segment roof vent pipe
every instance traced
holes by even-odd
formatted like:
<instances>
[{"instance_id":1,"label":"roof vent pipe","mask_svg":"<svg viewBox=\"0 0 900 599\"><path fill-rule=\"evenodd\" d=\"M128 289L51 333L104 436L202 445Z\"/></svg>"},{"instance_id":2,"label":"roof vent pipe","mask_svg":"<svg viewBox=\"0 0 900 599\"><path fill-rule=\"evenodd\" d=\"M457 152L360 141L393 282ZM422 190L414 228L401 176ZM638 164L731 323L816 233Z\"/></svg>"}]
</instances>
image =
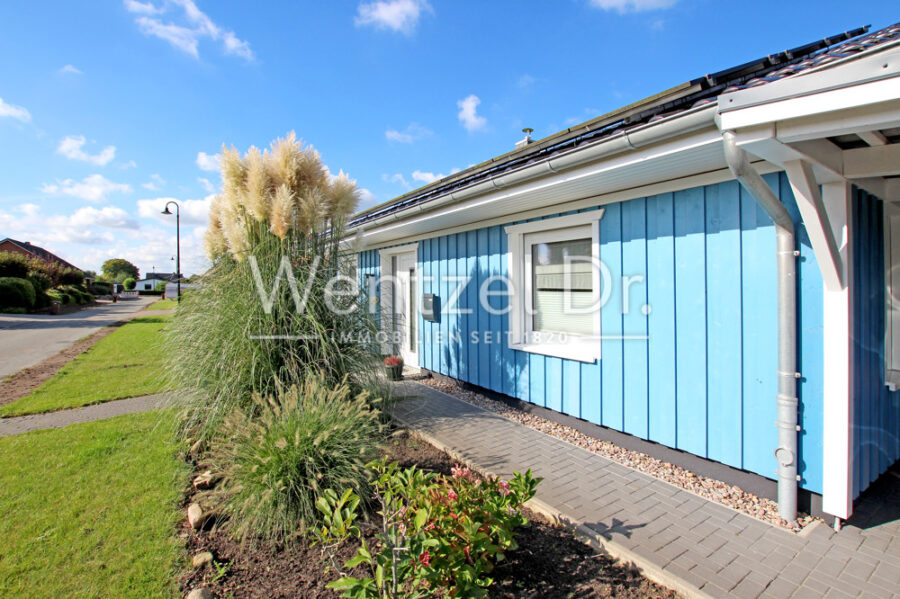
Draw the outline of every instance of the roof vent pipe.
<instances>
[{"instance_id":1,"label":"roof vent pipe","mask_svg":"<svg viewBox=\"0 0 900 599\"><path fill-rule=\"evenodd\" d=\"M534 130L527 127L522 129L523 133L525 133L525 137L519 141L515 145L516 149L524 147L534 142L531 136Z\"/></svg>"},{"instance_id":2,"label":"roof vent pipe","mask_svg":"<svg viewBox=\"0 0 900 599\"><path fill-rule=\"evenodd\" d=\"M778 499L779 515L788 522L795 522L797 513L798 478L798 400L796 392L796 381L799 375L796 371L796 257L794 223L785 206L750 163L747 153L736 145L734 132L726 130L723 134L726 163L737 179L754 198L773 221L776 227L777 290L778 387L777 408L778 446L774 453L778 464Z\"/></svg>"}]
</instances>

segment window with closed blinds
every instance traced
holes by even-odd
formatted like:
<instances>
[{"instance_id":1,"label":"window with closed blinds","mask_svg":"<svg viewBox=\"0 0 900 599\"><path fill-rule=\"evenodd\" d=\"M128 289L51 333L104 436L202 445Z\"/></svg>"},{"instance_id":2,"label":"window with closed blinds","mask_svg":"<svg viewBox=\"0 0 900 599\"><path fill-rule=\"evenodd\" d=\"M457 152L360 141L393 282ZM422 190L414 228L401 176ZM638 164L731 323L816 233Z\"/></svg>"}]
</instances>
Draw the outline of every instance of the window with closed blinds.
<instances>
[{"instance_id":1,"label":"window with closed blinds","mask_svg":"<svg viewBox=\"0 0 900 599\"><path fill-rule=\"evenodd\" d=\"M593 278L591 258L592 242L590 238L531 244L532 284L532 330L539 332L562 333L589 336L594 334L594 323L591 308L593 301Z\"/></svg>"}]
</instances>

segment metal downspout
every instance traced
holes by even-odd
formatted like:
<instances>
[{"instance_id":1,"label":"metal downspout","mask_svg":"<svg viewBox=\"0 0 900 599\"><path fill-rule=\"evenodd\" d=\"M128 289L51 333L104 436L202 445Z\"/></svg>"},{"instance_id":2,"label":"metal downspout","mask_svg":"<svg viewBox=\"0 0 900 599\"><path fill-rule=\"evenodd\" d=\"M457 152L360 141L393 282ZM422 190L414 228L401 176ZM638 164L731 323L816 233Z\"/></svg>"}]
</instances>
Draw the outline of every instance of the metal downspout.
<instances>
[{"instance_id":1,"label":"metal downspout","mask_svg":"<svg viewBox=\"0 0 900 599\"><path fill-rule=\"evenodd\" d=\"M778 465L778 499L779 515L785 520L791 522L796 521L798 486L798 400L796 390L796 381L799 375L796 370L796 261L798 253L795 249L795 232L792 218L783 204L750 163L747 153L737 146L733 131L723 131L725 159L732 173L754 198L773 221L776 227L776 240L778 312L778 393L777 397L778 417L778 447L775 452Z\"/></svg>"}]
</instances>

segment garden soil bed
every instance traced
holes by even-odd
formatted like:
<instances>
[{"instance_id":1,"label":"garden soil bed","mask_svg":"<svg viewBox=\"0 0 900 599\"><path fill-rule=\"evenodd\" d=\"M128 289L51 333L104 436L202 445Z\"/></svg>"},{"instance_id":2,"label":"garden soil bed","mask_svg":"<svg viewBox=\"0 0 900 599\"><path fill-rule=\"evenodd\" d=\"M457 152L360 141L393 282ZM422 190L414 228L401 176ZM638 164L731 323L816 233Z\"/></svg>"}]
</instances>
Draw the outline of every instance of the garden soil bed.
<instances>
[{"instance_id":1,"label":"garden soil bed","mask_svg":"<svg viewBox=\"0 0 900 599\"><path fill-rule=\"evenodd\" d=\"M507 553L507 559L498 565L494 573L495 583L489 596L498 598L676 597L674 592L647 580L634 568L617 562L608 555L597 554L565 528L551 524L535 513L527 512L530 523L517 533L518 549ZM184 573L181 582L184 595L197 586L206 586L215 597L254 598L312 598L341 596L325 587L334 574L325 574L326 559L317 548L302 544L290 549L266 547L242 547L221 530L194 531L184 524L180 533L186 544L188 557L203 551L211 551L219 568L207 566ZM428 444L399 432L392 439L388 453L404 467L415 465L427 471L449 474L454 462L446 455ZM341 561L355 554L355 545L342 548Z\"/></svg>"}]
</instances>

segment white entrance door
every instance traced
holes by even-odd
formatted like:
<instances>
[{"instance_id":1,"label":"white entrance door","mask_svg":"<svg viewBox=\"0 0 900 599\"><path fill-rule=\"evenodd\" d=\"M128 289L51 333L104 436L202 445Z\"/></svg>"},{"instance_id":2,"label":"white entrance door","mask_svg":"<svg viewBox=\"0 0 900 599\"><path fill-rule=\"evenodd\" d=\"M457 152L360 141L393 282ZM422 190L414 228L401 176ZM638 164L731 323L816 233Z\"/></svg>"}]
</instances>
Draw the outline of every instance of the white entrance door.
<instances>
[{"instance_id":1,"label":"white entrance door","mask_svg":"<svg viewBox=\"0 0 900 599\"><path fill-rule=\"evenodd\" d=\"M405 364L414 367L419 367L418 354L418 307L417 296L419 292L418 287L416 253L412 252L398 253L391 256L391 272L393 276L392 295L390 303L392 315L392 336L397 345L392 350L396 350L403 359Z\"/></svg>"}]
</instances>

